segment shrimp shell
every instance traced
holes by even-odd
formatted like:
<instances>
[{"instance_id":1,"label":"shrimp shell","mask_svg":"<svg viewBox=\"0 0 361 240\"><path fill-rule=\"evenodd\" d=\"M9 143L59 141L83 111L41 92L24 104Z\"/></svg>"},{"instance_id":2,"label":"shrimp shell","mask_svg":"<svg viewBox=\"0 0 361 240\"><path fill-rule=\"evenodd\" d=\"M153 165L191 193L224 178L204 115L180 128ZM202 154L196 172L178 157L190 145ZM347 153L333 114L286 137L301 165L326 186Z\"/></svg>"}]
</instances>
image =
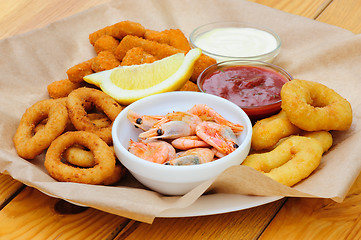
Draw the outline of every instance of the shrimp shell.
<instances>
[{"instance_id":1,"label":"shrimp shell","mask_svg":"<svg viewBox=\"0 0 361 240\"><path fill-rule=\"evenodd\" d=\"M197 126L196 134L199 137L222 153L227 155L228 154L232 152L238 147L237 140L237 139L234 133L230 127L216 123L212 122L203 122Z\"/></svg>"}]
</instances>

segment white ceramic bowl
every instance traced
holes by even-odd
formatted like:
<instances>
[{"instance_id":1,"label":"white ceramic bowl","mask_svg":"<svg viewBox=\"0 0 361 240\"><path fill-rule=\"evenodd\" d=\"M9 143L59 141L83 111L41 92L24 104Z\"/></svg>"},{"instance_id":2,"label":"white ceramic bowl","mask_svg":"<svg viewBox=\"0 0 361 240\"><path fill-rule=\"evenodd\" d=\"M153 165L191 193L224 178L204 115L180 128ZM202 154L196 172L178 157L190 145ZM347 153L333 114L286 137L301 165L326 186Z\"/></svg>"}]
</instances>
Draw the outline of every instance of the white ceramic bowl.
<instances>
[{"instance_id":1,"label":"white ceramic bowl","mask_svg":"<svg viewBox=\"0 0 361 240\"><path fill-rule=\"evenodd\" d=\"M159 94L147 97L132 103L123 110L114 121L112 130L113 142L116 155L121 162L139 182L151 189L163 194L170 195L182 195L188 192L203 182L216 176L232 165L240 165L249 153L252 133L252 126L249 118L241 108L229 101L220 97L204 93L194 92L179 91ZM232 153L220 159L204 164L185 166L173 166L154 163L139 158L132 154L128 151L129 141L131 139L136 141L141 130L133 126L127 118L127 111L131 109L136 112L143 115L155 115L166 114L173 111L186 111L196 104L206 104L215 110L228 120L243 125L245 130L238 136L238 143L239 147Z\"/></svg>"},{"instance_id":2,"label":"white ceramic bowl","mask_svg":"<svg viewBox=\"0 0 361 240\"><path fill-rule=\"evenodd\" d=\"M268 62L272 62L280 52L281 48L281 39L275 32L267 28L243 22L227 21L223 22L209 23L198 27L191 32L189 39L192 47L201 49L203 53L217 60L217 62L232 60L252 60Z\"/></svg>"}]
</instances>

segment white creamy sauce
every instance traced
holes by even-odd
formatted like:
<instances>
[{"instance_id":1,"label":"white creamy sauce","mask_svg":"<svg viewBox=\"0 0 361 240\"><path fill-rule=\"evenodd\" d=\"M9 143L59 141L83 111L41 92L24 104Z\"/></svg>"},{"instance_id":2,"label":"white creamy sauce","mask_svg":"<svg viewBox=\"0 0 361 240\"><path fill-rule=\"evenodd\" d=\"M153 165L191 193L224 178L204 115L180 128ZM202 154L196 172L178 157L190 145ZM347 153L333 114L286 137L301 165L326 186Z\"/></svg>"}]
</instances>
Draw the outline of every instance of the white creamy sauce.
<instances>
[{"instance_id":1,"label":"white creamy sauce","mask_svg":"<svg viewBox=\"0 0 361 240\"><path fill-rule=\"evenodd\" d=\"M236 28L231 27L227 28L220 28L212 30L201 35L195 40L195 45L200 48L210 53L224 56L235 57L248 57L266 54L274 50L277 46L277 40L268 32L253 28Z\"/></svg>"}]
</instances>

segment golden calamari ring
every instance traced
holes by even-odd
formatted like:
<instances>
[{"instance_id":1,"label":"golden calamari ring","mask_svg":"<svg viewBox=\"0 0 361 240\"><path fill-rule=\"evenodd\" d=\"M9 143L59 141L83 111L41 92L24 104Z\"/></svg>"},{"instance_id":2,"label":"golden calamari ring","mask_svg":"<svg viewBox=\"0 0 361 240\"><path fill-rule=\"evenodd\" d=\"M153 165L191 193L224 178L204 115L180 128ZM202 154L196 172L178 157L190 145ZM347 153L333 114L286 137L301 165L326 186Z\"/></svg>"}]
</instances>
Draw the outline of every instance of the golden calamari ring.
<instances>
[{"instance_id":1,"label":"golden calamari ring","mask_svg":"<svg viewBox=\"0 0 361 240\"><path fill-rule=\"evenodd\" d=\"M90 88L83 87L75 90L70 93L67 98L67 105L69 113L69 117L71 121L77 130L82 131L88 131L97 134L101 138L107 143L110 144L112 140L111 132L112 124L108 126L104 127L100 127L93 123L89 117L87 112L84 106L86 102L92 102L96 107L98 109L104 112L107 117L113 122L122 109L122 107L113 99L110 96L99 90Z\"/></svg>"},{"instance_id":2,"label":"golden calamari ring","mask_svg":"<svg viewBox=\"0 0 361 240\"><path fill-rule=\"evenodd\" d=\"M281 110L281 112L268 118L257 121L253 127L253 130L251 144L252 149L257 150L269 149L276 145L281 138L287 137L291 135L301 133L299 132L303 131L294 125L289 121L285 112Z\"/></svg>"},{"instance_id":3,"label":"golden calamari ring","mask_svg":"<svg viewBox=\"0 0 361 240\"><path fill-rule=\"evenodd\" d=\"M69 163L76 166L81 167L85 167L89 168L94 166L95 165L94 156L92 152L78 145L74 145L66 149L63 154L63 158ZM124 177L127 171L126 168L117 161L113 174L102 182L102 184L107 185L111 185L117 182ZM115 157L114 147L110 146L111 149Z\"/></svg>"},{"instance_id":4,"label":"golden calamari ring","mask_svg":"<svg viewBox=\"0 0 361 240\"><path fill-rule=\"evenodd\" d=\"M41 100L30 107L26 110L21 119L13 140L18 155L26 159L34 159L38 155L42 153L45 149L49 147L52 141L64 132L68 122L68 112L64 100L58 100L48 99L46 100ZM47 119L45 126L35 132L35 127L45 119Z\"/></svg>"},{"instance_id":5,"label":"golden calamari ring","mask_svg":"<svg viewBox=\"0 0 361 240\"><path fill-rule=\"evenodd\" d=\"M266 153L258 153L249 155L242 164L253 168L264 173L266 175L274 180L287 186L292 186L306 178L319 166L324 150L319 141L310 137L296 136L291 136L271 151Z\"/></svg>"},{"instance_id":6,"label":"golden calamari ring","mask_svg":"<svg viewBox=\"0 0 361 240\"><path fill-rule=\"evenodd\" d=\"M116 163L114 154L109 146L99 137L94 133L83 131L76 131L74 132L66 132L54 140L51 144L46 153L44 165L50 176L59 181L68 182L73 182L91 184L103 184L114 172ZM62 162L62 155L64 150L74 145L77 144L88 148L94 156L94 166L89 168L81 168Z\"/></svg>"},{"instance_id":7,"label":"golden calamari ring","mask_svg":"<svg viewBox=\"0 0 361 240\"><path fill-rule=\"evenodd\" d=\"M352 121L352 111L350 103L348 101L333 90L322 84L315 82L295 79L283 85L281 92L282 104L282 109L286 112L287 116L291 123L302 129L307 131L334 130L346 130L350 128Z\"/></svg>"}]
</instances>

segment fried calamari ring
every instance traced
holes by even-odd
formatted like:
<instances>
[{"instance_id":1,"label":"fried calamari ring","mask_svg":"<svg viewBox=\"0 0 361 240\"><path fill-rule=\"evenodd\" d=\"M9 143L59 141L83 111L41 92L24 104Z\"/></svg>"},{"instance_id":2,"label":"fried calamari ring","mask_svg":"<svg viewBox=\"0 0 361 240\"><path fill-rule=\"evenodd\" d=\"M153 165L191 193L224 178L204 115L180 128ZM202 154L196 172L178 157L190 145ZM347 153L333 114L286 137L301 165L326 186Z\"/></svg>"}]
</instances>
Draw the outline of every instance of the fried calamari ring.
<instances>
[{"instance_id":1,"label":"fried calamari ring","mask_svg":"<svg viewBox=\"0 0 361 240\"><path fill-rule=\"evenodd\" d=\"M72 146L66 149L63 154L63 158L69 163L76 166L81 167L87 168L92 167L95 165L94 157L91 151L86 149L81 146L77 145L78 146Z\"/></svg>"},{"instance_id":2,"label":"fried calamari ring","mask_svg":"<svg viewBox=\"0 0 361 240\"><path fill-rule=\"evenodd\" d=\"M320 83L310 81L293 79L295 80L290 81L283 85L281 92L282 104L282 109L286 112L287 116L291 123L302 129L307 131L334 130L346 130L351 126L352 120L352 111L350 103L345 99L333 90Z\"/></svg>"},{"instance_id":3,"label":"fried calamari ring","mask_svg":"<svg viewBox=\"0 0 361 240\"><path fill-rule=\"evenodd\" d=\"M92 152L78 145L74 145L66 149L63 154L63 158L69 163L76 166L83 167L92 167L95 165L94 156ZM127 171L125 167L123 166L118 162L117 161L113 174L102 182L102 184L107 185L111 185L117 182L124 177ZM115 157L116 157L113 146L110 146L111 149Z\"/></svg>"},{"instance_id":4,"label":"fried calamari ring","mask_svg":"<svg viewBox=\"0 0 361 240\"><path fill-rule=\"evenodd\" d=\"M89 119L96 127L101 128L107 127L111 125L112 123L112 122L105 114L101 113L88 113L88 117Z\"/></svg>"},{"instance_id":5,"label":"fried calamari ring","mask_svg":"<svg viewBox=\"0 0 361 240\"><path fill-rule=\"evenodd\" d=\"M120 180L124 177L127 172L126 168L123 166L119 164L118 163L115 167L113 174L102 182L103 185L112 185Z\"/></svg>"},{"instance_id":6,"label":"fried calamari ring","mask_svg":"<svg viewBox=\"0 0 361 240\"><path fill-rule=\"evenodd\" d=\"M323 149L323 152L327 152L332 145L333 143L333 139L331 133L330 133L327 131L318 131L316 132L306 132L302 134L302 136L309 137L314 139L318 141L321 145Z\"/></svg>"},{"instance_id":7,"label":"fried calamari ring","mask_svg":"<svg viewBox=\"0 0 361 240\"><path fill-rule=\"evenodd\" d=\"M104 112L112 123L123 108L113 99L108 95L101 91L96 89L87 88L83 88L79 88L70 93L67 98L67 106L69 114L69 118L77 130L82 131L88 131L97 134L101 138L107 143L110 144L112 140L111 132L112 124L106 127L99 127L92 122L89 118L86 109L83 107L86 102L90 102L94 104L96 108Z\"/></svg>"},{"instance_id":8,"label":"fried calamari ring","mask_svg":"<svg viewBox=\"0 0 361 240\"><path fill-rule=\"evenodd\" d=\"M108 117L104 114L100 113L89 113L88 116L91 122L96 126L100 128L104 127L108 127L112 123ZM48 120L47 118L43 120L38 124L37 124L33 130L33 131L35 135L39 130L44 128ZM76 130L72 123L71 122L69 118L67 124L67 125L64 131L64 132L69 131L74 131ZM87 107L84 108L87 109Z\"/></svg>"},{"instance_id":9,"label":"fried calamari ring","mask_svg":"<svg viewBox=\"0 0 361 240\"><path fill-rule=\"evenodd\" d=\"M256 123L253 127L252 139L251 144L252 149L257 150L269 149L276 145L279 140L283 138L291 135L300 133L302 129L300 129L294 125L289 121L285 112L281 110L281 112L268 118L266 118L256 122Z\"/></svg>"},{"instance_id":10,"label":"fried calamari ring","mask_svg":"<svg viewBox=\"0 0 361 240\"><path fill-rule=\"evenodd\" d=\"M43 120L38 124L34 127L33 132L35 134L40 130L44 128L45 127L48 120L48 118L47 118ZM69 131L74 131L76 130L74 126L72 124L69 118L66 125L66 126L64 130L64 132Z\"/></svg>"},{"instance_id":11,"label":"fried calamari ring","mask_svg":"<svg viewBox=\"0 0 361 240\"><path fill-rule=\"evenodd\" d=\"M26 159L33 159L47 148L55 138L62 134L68 123L68 112L64 100L58 99L59 100L48 99L37 102L26 110L21 119L13 140L18 155ZM35 126L46 118L48 119L42 129L40 129L34 133Z\"/></svg>"},{"instance_id":12,"label":"fried calamari ring","mask_svg":"<svg viewBox=\"0 0 361 240\"><path fill-rule=\"evenodd\" d=\"M310 137L292 136L287 139L270 152L254 154L249 155L241 165L249 166L264 173L269 177L287 186L292 186L307 177L319 166L324 150L320 143L316 140Z\"/></svg>"},{"instance_id":13,"label":"fried calamari ring","mask_svg":"<svg viewBox=\"0 0 361 240\"><path fill-rule=\"evenodd\" d=\"M100 138L95 134L83 131L77 131L73 132L68 132L61 135L52 142L46 153L44 165L50 176L59 181L84 183L89 184L102 184L107 178L111 177L115 170L115 158L113 153L109 146ZM64 150L76 144L89 148L94 156L94 166L90 168L81 168L72 166L62 162L62 155Z\"/></svg>"}]
</instances>

